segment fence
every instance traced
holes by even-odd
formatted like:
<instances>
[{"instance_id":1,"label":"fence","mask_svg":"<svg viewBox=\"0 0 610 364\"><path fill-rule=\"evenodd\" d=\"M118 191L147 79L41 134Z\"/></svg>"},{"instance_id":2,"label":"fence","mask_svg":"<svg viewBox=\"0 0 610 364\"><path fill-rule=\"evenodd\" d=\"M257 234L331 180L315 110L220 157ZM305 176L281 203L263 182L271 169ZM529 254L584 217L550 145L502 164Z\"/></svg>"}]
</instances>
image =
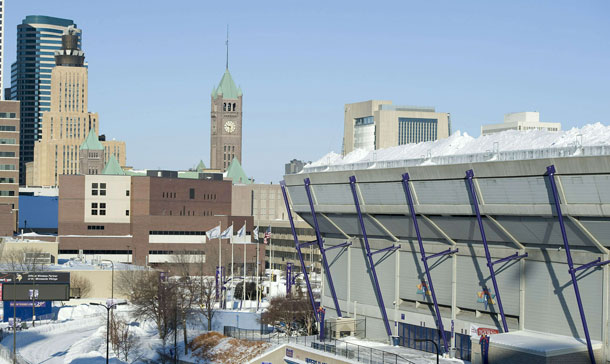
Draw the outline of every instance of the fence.
<instances>
[{"instance_id":1,"label":"fence","mask_svg":"<svg viewBox=\"0 0 610 364\"><path fill-rule=\"evenodd\" d=\"M262 341L279 344L288 344L292 343L308 347L367 364L396 364L400 363L415 364L415 363L397 354L336 339L331 339L324 342L320 342L317 336L282 336L276 332L270 331L263 333L259 330L254 330L240 329L235 327L225 326L224 331L225 336L252 341Z\"/></svg>"}]
</instances>

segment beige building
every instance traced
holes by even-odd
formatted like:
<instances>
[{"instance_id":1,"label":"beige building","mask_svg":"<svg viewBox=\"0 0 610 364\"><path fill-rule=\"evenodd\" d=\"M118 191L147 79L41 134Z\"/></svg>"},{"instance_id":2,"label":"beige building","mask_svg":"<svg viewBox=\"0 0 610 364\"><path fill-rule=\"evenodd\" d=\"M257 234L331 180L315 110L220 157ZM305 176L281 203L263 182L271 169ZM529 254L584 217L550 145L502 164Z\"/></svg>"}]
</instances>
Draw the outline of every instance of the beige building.
<instances>
[{"instance_id":1,"label":"beige building","mask_svg":"<svg viewBox=\"0 0 610 364\"><path fill-rule=\"evenodd\" d=\"M58 186L59 175L66 174L78 174L80 170L80 147L91 131L99 136L99 119L97 113L88 112L88 71L84 63L84 54L79 48L78 42L77 29L70 27L62 37L62 49L56 52L55 58L56 64L52 71L51 80L51 102L50 111L44 113L42 120L42 137L34 144L34 161L27 163L26 168L26 184L36 186ZM105 163L113 154L122 166L126 164L125 149L125 143L121 141L105 141L103 137L101 141L105 151Z\"/></svg>"},{"instance_id":2,"label":"beige building","mask_svg":"<svg viewBox=\"0 0 610 364\"><path fill-rule=\"evenodd\" d=\"M481 134L484 135L510 130L518 130L522 131L531 130L536 130L557 131L561 130L561 123L541 122L539 112L516 112L514 113L509 113L504 115L504 122L500 123L483 125L481 128Z\"/></svg>"},{"instance_id":3,"label":"beige building","mask_svg":"<svg viewBox=\"0 0 610 364\"><path fill-rule=\"evenodd\" d=\"M17 229L18 217L19 173L20 105L18 101L0 101L0 235L5 236L11 236Z\"/></svg>"},{"instance_id":4,"label":"beige building","mask_svg":"<svg viewBox=\"0 0 610 364\"><path fill-rule=\"evenodd\" d=\"M297 272L301 270L300 263L298 259L281 189L280 184L251 184L247 185L232 185L232 215L248 215L254 217L254 224L259 227L259 242L263 243L265 230L270 227L271 231L271 238L265 248L265 260L267 268L272 267L285 271L287 262L293 263ZM303 242L315 240L315 232L309 224L293 212L296 231L300 241ZM304 258L308 267L313 266L316 271L320 272L320 253L316 245L311 245L303 250Z\"/></svg>"},{"instance_id":5,"label":"beige building","mask_svg":"<svg viewBox=\"0 0 610 364\"><path fill-rule=\"evenodd\" d=\"M451 122L449 113L436 112L434 108L410 106L393 105L391 101L375 100L345 104L343 154L347 154L356 149L372 150L386 148L411 143L416 143L446 138L451 134Z\"/></svg>"}]
</instances>

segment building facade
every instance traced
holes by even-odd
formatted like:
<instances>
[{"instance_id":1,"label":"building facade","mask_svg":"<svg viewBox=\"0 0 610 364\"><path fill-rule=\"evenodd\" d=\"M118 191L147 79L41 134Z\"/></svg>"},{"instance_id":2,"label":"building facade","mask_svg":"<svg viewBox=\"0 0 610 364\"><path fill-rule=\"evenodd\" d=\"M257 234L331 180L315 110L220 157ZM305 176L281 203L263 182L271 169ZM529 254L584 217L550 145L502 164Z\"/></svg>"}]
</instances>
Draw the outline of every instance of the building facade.
<instances>
[{"instance_id":1,"label":"building facade","mask_svg":"<svg viewBox=\"0 0 610 364\"><path fill-rule=\"evenodd\" d=\"M371 100L345 105L344 126L343 155L347 154L356 149L372 150L386 148L411 143L416 143L446 138L451 134L451 127L450 114L437 112L432 107L421 107L392 105L392 101Z\"/></svg>"},{"instance_id":2,"label":"building facade","mask_svg":"<svg viewBox=\"0 0 610 364\"><path fill-rule=\"evenodd\" d=\"M480 334L491 334L489 362L510 363L556 362L590 363L585 338L590 336L597 363L604 363L610 359L609 332L609 297L610 267L607 263L610 243L610 154L601 151L596 154L513 160L405 167L387 167L308 173L321 233L328 248L350 241L352 245L326 251L342 317L366 318L366 336L380 341L397 335L399 345L430 351L435 347L415 343L414 339L433 338L444 351L437 327L441 321L449 347L456 348L456 357L480 363ZM285 179L294 210L311 224L311 212L301 175L286 175ZM326 281L321 295L327 318L338 316L332 294ZM581 322L582 311L586 316L588 328ZM572 268L579 273L571 276ZM580 294L575 290L576 281Z\"/></svg>"},{"instance_id":3,"label":"building facade","mask_svg":"<svg viewBox=\"0 0 610 364\"><path fill-rule=\"evenodd\" d=\"M99 118L97 113L88 112L88 70L84 63L85 55L80 48L79 41L80 30L69 25L62 37L62 48L55 53L56 66L52 69L50 91L51 96L50 105L50 110L43 113L42 124L42 134L34 144L34 160L26 164L27 171L26 184L36 186L55 186L59 183L59 175L83 173L80 169L82 145L88 140L95 139L96 147L105 149L104 154L92 150L87 152L102 155L105 163L113 154L122 166L126 164L125 143L120 141L98 141L99 127Z\"/></svg>"},{"instance_id":4,"label":"building facade","mask_svg":"<svg viewBox=\"0 0 610 364\"><path fill-rule=\"evenodd\" d=\"M5 97L21 102L20 147L20 174L19 181L20 185L24 185L26 181L26 168L25 163L32 161L34 157L34 143L42 135L42 113L50 110L51 102L51 72L55 65L54 52L61 49L61 40L63 32L70 26L77 26L72 20L45 16L33 16L27 16L17 28L17 55L16 62L11 65L11 82L10 97Z\"/></svg>"},{"instance_id":5,"label":"building facade","mask_svg":"<svg viewBox=\"0 0 610 364\"><path fill-rule=\"evenodd\" d=\"M60 244L60 256L67 258L82 255L124 262L153 265L172 263L178 256L193 262L205 263L205 275L214 275L215 268L218 264L219 252L218 239L208 241L205 232L220 224L223 229L233 224L235 232L246 223L248 236L253 228L252 216L236 216L231 214L231 182L200 179L101 174L97 175L60 175L58 239ZM248 260L254 263L257 245L234 245L234 254L241 263L245 246ZM230 266L231 246L228 240L221 240L222 266Z\"/></svg>"},{"instance_id":6,"label":"building facade","mask_svg":"<svg viewBox=\"0 0 610 364\"><path fill-rule=\"evenodd\" d=\"M232 214L252 216L255 226L259 226L259 243L264 244L264 235L266 230L270 229L271 235L265 246L265 267L285 271L287 263L293 263L295 272L301 272L301 267L296 252L293 238L280 185L274 184L251 184L249 185L234 185L232 191ZM293 213L297 233L301 241L310 241L315 239L315 233L308 223ZM320 254L316 245L311 245L303 250L307 266L318 272L320 271Z\"/></svg>"},{"instance_id":7,"label":"building facade","mask_svg":"<svg viewBox=\"0 0 610 364\"><path fill-rule=\"evenodd\" d=\"M18 101L0 101L0 235L4 236L11 235L17 230L19 198L19 157L20 107Z\"/></svg>"},{"instance_id":8,"label":"building facade","mask_svg":"<svg viewBox=\"0 0 610 364\"><path fill-rule=\"evenodd\" d=\"M539 112L517 112L513 113L504 114L504 122L500 123L483 125L481 128L481 134L485 135L508 130L517 130L521 131L534 130L559 131L561 130L561 123L541 122Z\"/></svg>"},{"instance_id":9,"label":"building facade","mask_svg":"<svg viewBox=\"0 0 610 364\"><path fill-rule=\"evenodd\" d=\"M4 84L4 61L5 51L4 40L5 36L4 15L4 0L0 0L0 101L5 99L4 91L5 93ZM9 99L11 98L6 98Z\"/></svg>"},{"instance_id":10,"label":"building facade","mask_svg":"<svg viewBox=\"0 0 610 364\"><path fill-rule=\"evenodd\" d=\"M235 157L242 164L242 98L243 94L241 88L237 87L231 76L228 66L218 86L213 89L211 96L211 117L210 168L216 170L226 171Z\"/></svg>"},{"instance_id":11,"label":"building facade","mask_svg":"<svg viewBox=\"0 0 610 364\"><path fill-rule=\"evenodd\" d=\"M300 160L294 159L287 163L285 165L285 174L294 174L298 173L302 171L307 162L302 161Z\"/></svg>"}]
</instances>

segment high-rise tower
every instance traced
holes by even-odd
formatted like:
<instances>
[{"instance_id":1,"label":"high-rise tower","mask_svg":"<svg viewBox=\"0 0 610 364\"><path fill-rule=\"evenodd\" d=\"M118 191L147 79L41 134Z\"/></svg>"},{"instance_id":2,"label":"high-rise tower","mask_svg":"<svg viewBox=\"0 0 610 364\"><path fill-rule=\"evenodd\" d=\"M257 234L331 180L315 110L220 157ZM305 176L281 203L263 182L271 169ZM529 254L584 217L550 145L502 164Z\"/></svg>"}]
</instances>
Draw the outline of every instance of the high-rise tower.
<instances>
[{"instance_id":1,"label":"high-rise tower","mask_svg":"<svg viewBox=\"0 0 610 364\"><path fill-rule=\"evenodd\" d=\"M17 28L17 55L16 62L11 65L11 82L10 99L20 101L20 132L20 172L19 181L21 185L25 184L25 178L26 172L25 163L33 160L34 154L34 142L40 138L42 118L42 113L50 110L51 100L51 72L55 65L54 52L61 49L61 40L63 32L70 26L77 26L72 20L45 16L27 16ZM80 33L77 39L80 45Z\"/></svg>"},{"instance_id":2,"label":"high-rise tower","mask_svg":"<svg viewBox=\"0 0 610 364\"><path fill-rule=\"evenodd\" d=\"M5 32L4 21L4 1L0 0L0 99L4 101L4 85L3 81L4 77L4 58L5 54L4 39Z\"/></svg>"},{"instance_id":3,"label":"high-rise tower","mask_svg":"<svg viewBox=\"0 0 610 364\"><path fill-rule=\"evenodd\" d=\"M235 157L241 164L242 160L242 92L241 88L237 87L231 76L228 66L228 36L227 39L227 59L225 72L218 86L214 88L211 94L211 139L210 168L225 171Z\"/></svg>"},{"instance_id":4,"label":"high-rise tower","mask_svg":"<svg viewBox=\"0 0 610 364\"><path fill-rule=\"evenodd\" d=\"M87 168L81 169L81 153L87 153L87 157L106 161L114 154L121 164L125 166L125 143L120 141L98 141L99 119L97 113L88 112L88 68L84 66L85 55L81 49L78 35L81 31L71 26L66 29L62 37L62 48L55 52L56 67L51 71L50 100L50 111L44 112L42 119L42 136L34 143L34 161L26 163L27 175L26 184L37 186L57 186L61 174L95 174L100 171L103 165L90 168L94 163L87 163ZM93 139L98 143L91 142L87 143L82 142ZM105 153L100 153L98 149L103 147ZM93 145L97 148L87 148L86 145Z\"/></svg>"}]
</instances>

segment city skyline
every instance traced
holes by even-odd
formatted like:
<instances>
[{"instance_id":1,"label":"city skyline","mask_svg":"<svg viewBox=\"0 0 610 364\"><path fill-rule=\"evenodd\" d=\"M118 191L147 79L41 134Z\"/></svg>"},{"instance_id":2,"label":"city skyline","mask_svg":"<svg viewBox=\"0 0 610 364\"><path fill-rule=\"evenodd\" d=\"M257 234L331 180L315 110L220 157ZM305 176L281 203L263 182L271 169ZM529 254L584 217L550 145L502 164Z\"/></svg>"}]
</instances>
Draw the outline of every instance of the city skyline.
<instances>
[{"instance_id":1,"label":"city skyline","mask_svg":"<svg viewBox=\"0 0 610 364\"><path fill-rule=\"evenodd\" d=\"M231 7L187 1L168 7L159 1L151 1L145 10L132 3L108 2L87 5L74 1L33 1L8 2L5 14L5 65L10 65L15 59L16 26L28 15L46 15L72 19L82 28L90 66L90 111L102 114L106 133L124 139L130 146L126 164L139 168L187 169L201 160L209 160L209 95L225 65L225 35L227 23L231 30L230 69L239 86L248 90L244 116L244 170L258 182L279 181L286 163L292 159L317 160L324 154L319 151L341 151L344 104L369 99L393 99L397 104L432 105L451 114L453 131L461 130L478 137L481 125L499 121L505 113L520 111L540 111L547 119L562 123L564 129L598 121L608 125L610 108L605 101L605 86L610 79L604 63L610 53L606 40L610 27L605 16L609 11L607 3L575 4L562 3L530 4L522 2L484 7L473 4L443 2L438 8L429 5L396 3L374 8L358 3L345 10L339 3L314 6L277 4L266 8L246 3ZM476 20L468 24L458 21L466 16ZM151 150L151 143L170 147Z\"/></svg>"}]
</instances>

